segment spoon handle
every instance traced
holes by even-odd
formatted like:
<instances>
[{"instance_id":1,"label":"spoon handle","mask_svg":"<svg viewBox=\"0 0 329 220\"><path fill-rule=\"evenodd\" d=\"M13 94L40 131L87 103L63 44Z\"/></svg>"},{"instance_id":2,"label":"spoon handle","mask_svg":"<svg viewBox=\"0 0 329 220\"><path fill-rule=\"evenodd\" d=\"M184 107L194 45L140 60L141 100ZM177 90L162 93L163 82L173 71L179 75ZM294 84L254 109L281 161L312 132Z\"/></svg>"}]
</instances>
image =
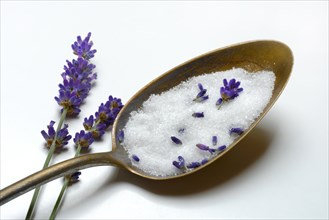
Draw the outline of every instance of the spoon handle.
<instances>
[{"instance_id":1,"label":"spoon handle","mask_svg":"<svg viewBox=\"0 0 329 220\"><path fill-rule=\"evenodd\" d=\"M111 165L116 166L120 166L121 162L115 158L111 153L101 153L89 154L70 159L54 165L33 174L5 188L0 191L0 206L19 196L41 185L63 176L67 175L79 170L91 167L98 166L107 166Z\"/></svg>"}]
</instances>

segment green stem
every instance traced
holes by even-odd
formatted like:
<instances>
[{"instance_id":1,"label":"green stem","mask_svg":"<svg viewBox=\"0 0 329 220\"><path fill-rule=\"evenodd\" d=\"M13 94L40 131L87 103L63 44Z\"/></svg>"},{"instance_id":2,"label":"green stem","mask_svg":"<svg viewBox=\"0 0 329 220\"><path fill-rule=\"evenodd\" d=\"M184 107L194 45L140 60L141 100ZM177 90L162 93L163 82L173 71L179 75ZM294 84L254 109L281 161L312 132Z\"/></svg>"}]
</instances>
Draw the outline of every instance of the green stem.
<instances>
[{"instance_id":1,"label":"green stem","mask_svg":"<svg viewBox=\"0 0 329 220\"><path fill-rule=\"evenodd\" d=\"M68 109L66 108L64 108L59 122L57 127L55 135L49 150L45 161L42 169L44 169L48 167L54 152L55 152L56 146L57 136L59 131L62 127L64 120L65 120ZM25 220L31 219L35 206L41 187L37 187L34 192L33 196L31 200L29 208Z\"/></svg>"},{"instance_id":2,"label":"green stem","mask_svg":"<svg viewBox=\"0 0 329 220\"><path fill-rule=\"evenodd\" d=\"M68 176L66 177L64 177L64 182L58 197L54 206L51 214L49 219L52 220L54 220L58 211L60 205L63 199L64 195L69 183L70 177ZM81 146L79 143L74 157L80 156Z\"/></svg>"}]
</instances>

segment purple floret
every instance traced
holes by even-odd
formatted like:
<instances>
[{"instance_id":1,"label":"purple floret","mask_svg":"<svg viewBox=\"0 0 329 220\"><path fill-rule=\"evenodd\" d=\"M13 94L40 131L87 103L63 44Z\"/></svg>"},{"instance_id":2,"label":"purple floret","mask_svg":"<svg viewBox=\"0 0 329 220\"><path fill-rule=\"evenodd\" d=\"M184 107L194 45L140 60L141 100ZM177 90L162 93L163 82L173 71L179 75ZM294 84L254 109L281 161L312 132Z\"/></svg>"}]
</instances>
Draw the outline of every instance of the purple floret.
<instances>
[{"instance_id":1,"label":"purple floret","mask_svg":"<svg viewBox=\"0 0 329 220\"><path fill-rule=\"evenodd\" d=\"M84 58L84 59L88 60L93 57L95 56L93 55L97 52L94 48L94 50L91 50L93 43L94 42L90 41L89 42L91 35L90 31L87 36L86 36L84 40L82 40L81 36L79 36L77 37L77 41L72 44L72 46L71 46L74 52L74 54Z\"/></svg>"},{"instance_id":2,"label":"purple floret","mask_svg":"<svg viewBox=\"0 0 329 220\"><path fill-rule=\"evenodd\" d=\"M88 148L94 141L94 139L91 132L86 132L83 130L81 130L81 131L75 134L75 138L73 140L76 145L80 145L83 148Z\"/></svg>"},{"instance_id":3,"label":"purple floret","mask_svg":"<svg viewBox=\"0 0 329 220\"><path fill-rule=\"evenodd\" d=\"M59 149L63 148L66 144L67 145L72 136L70 134L69 136L68 128L67 130L68 126L67 124L64 124L64 127L58 131L57 138L56 137L55 147ZM45 130L40 131L42 135L46 141L46 146L49 147L51 146L56 134L54 127L55 122L53 121L52 120L48 126L47 125L48 130L48 134Z\"/></svg>"}]
</instances>

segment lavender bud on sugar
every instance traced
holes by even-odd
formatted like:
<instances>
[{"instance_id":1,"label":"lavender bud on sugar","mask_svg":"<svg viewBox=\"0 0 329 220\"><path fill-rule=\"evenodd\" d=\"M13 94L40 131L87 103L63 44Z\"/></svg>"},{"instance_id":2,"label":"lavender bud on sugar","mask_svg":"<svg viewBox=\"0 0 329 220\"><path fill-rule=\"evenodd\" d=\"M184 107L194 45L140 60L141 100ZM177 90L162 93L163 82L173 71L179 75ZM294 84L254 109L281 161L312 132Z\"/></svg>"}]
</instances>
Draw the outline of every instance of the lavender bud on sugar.
<instances>
[{"instance_id":1,"label":"lavender bud on sugar","mask_svg":"<svg viewBox=\"0 0 329 220\"><path fill-rule=\"evenodd\" d=\"M216 146L217 144L217 140L218 142L217 136L213 136L212 138L212 142L213 146Z\"/></svg>"},{"instance_id":2,"label":"lavender bud on sugar","mask_svg":"<svg viewBox=\"0 0 329 220\"><path fill-rule=\"evenodd\" d=\"M201 165L203 165L207 163L209 161L207 159L203 159L201 162Z\"/></svg>"},{"instance_id":3,"label":"lavender bud on sugar","mask_svg":"<svg viewBox=\"0 0 329 220\"><path fill-rule=\"evenodd\" d=\"M204 117L204 113L202 112L195 112L197 113L193 113L192 116L196 118L200 118Z\"/></svg>"},{"instance_id":4,"label":"lavender bud on sugar","mask_svg":"<svg viewBox=\"0 0 329 220\"><path fill-rule=\"evenodd\" d=\"M171 136L171 140L176 144L178 145L182 145L182 141L176 137L175 136Z\"/></svg>"},{"instance_id":5,"label":"lavender bud on sugar","mask_svg":"<svg viewBox=\"0 0 329 220\"><path fill-rule=\"evenodd\" d=\"M124 138L124 131L122 130L120 130L118 136L118 140L121 144L123 142Z\"/></svg>"},{"instance_id":6,"label":"lavender bud on sugar","mask_svg":"<svg viewBox=\"0 0 329 220\"><path fill-rule=\"evenodd\" d=\"M196 145L200 150L207 151L209 150L209 147L203 144L196 144Z\"/></svg>"},{"instance_id":7,"label":"lavender bud on sugar","mask_svg":"<svg viewBox=\"0 0 329 220\"><path fill-rule=\"evenodd\" d=\"M245 131L241 128L231 128L229 132L231 136L233 133L234 133L238 135L240 135Z\"/></svg>"},{"instance_id":8,"label":"lavender bud on sugar","mask_svg":"<svg viewBox=\"0 0 329 220\"><path fill-rule=\"evenodd\" d=\"M185 167L185 161L183 157L182 156L178 156L178 161L173 161L172 163L176 168L180 169L184 169Z\"/></svg>"},{"instance_id":9,"label":"lavender bud on sugar","mask_svg":"<svg viewBox=\"0 0 329 220\"><path fill-rule=\"evenodd\" d=\"M132 155L132 159L137 162L141 161L140 160L140 158L138 156L134 155Z\"/></svg>"},{"instance_id":10,"label":"lavender bud on sugar","mask_svg":"<svg viewBox=\"0 0 329 220\"><path fill-rule=\"evenodd\" d=\"M183 134L185 130L186 129L182 128L178 130L179 133Z\"/></svg>"},{"instance_id":11,"label":"lavender bud on sugar","mask_svg":"<svg viewBox=\"0 0 329 220\"><path fill-rule=\"evenodd\" d=\"M198 83L198 86L199 90L200 90L195 99L193 99L193 101L200 102L202 102L208 99L209 98L207 94L205 97L205 95L207 91L208 90L204 89L201 83Z\"/></svg>"},{"instance_id":12,"label":"lavender bud on sugar","mask_svg":"<svg viewBox=\"0 0 329 220\"><path fill-rule=\"evenodd\" d=\"M192 162L191 164L187 165L187 168L194 169L192 168L196 168L202 165L200 164L202 163L197 162Z\"/></svg>"},{"instance_id":13,"label":"lavender bud on sugar","mask_svg":"<svg viewBox=\"0 0 329 220\"><path fill-rule=\"evenodd\" d=\"M226 149L226 145L222 145L221 147L220 145L217 149L217 151L222 151Z\"/></svg>"}]
</instances>

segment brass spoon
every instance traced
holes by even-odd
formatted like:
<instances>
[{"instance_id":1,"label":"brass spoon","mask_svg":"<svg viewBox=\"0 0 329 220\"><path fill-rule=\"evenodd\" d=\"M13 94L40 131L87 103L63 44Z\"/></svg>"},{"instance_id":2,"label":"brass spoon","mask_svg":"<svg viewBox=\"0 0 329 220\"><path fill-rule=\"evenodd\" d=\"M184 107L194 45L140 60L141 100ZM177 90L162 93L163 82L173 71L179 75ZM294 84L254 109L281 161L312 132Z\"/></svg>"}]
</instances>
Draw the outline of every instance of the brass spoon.
<instances>
[{"instance_id":1,"label":"brass spoon","mask_svg":"<svg viewBox=\"0 0 329 220\"><path fill-rule=\"evenodd\" d=\"M282 92L289 78L292 69L293 61L293 56L291 50L285 45L276 41L253 41L239 44L215 50L202 55L188 61L176 67L165 73L148 84L135 94L126 104L119 114L113 125L112 136L112 151L108 152L83 155L54 165L29 176L7 187L0 191L0 205L4 204L13 199L39 186L55 179L72 173L78 170L96 166L116 166L127 170L142 177L155 180L166 180L181 177L195 172L209 165L223 155L247 135L259 122L269 110ZM212 160L200 167L193 169L192 171L173 176L153 176L133 166L126 152L117 140L119 130L123 128L129 118L131 112L140 108L143 102L147 100L151 94L158 94L171 88L179 84L188 78L198 75L231 69L233 67L246 69L250 72L254 72L262 70L269 70L274 72L276 76L276 80L272 97L263 112L247 130L229 146L227 151L217 156Z\"/></svg>"}]
</instances>

